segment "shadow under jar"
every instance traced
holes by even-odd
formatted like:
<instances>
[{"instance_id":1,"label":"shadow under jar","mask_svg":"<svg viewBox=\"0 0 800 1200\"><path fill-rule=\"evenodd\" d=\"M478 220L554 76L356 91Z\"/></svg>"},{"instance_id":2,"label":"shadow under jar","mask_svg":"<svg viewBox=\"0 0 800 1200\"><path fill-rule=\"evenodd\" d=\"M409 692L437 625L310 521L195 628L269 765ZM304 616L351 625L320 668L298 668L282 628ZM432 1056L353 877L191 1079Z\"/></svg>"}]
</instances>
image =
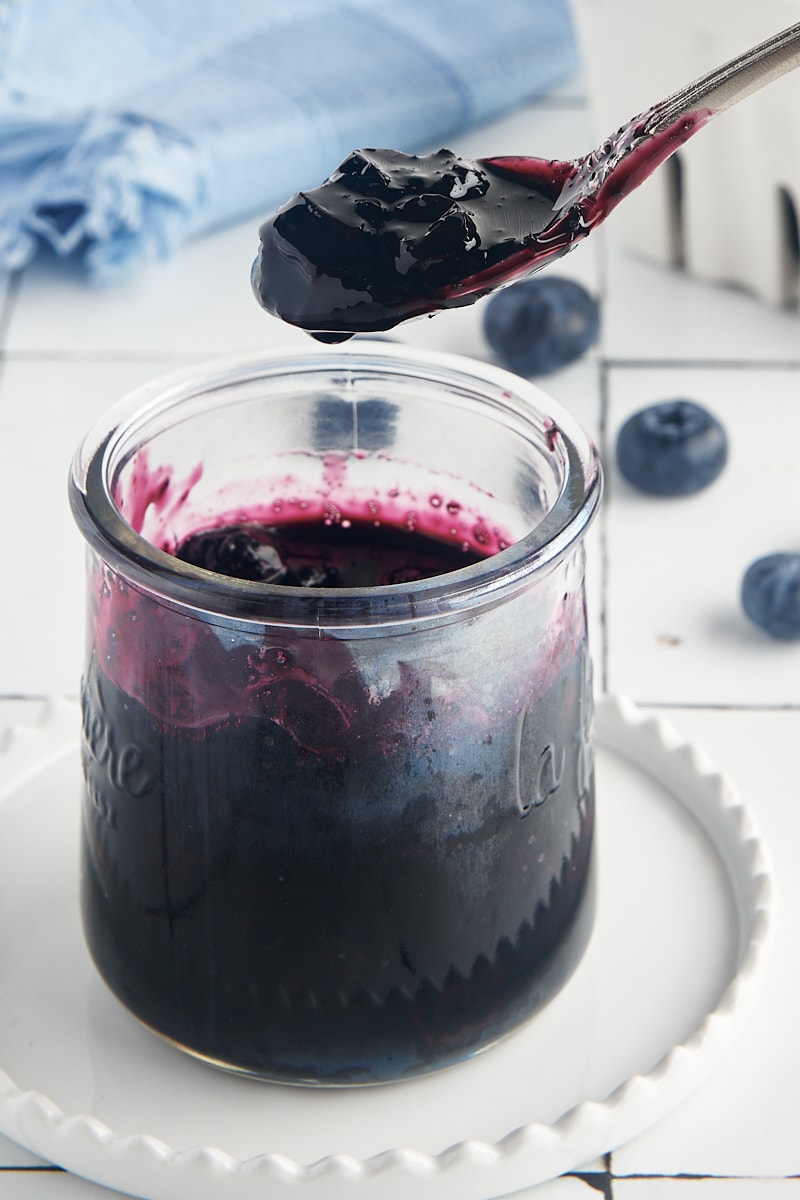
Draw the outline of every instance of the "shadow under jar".
<instances>
[{"instance_id":1,"label":"shadow under jar","mask_svg":"<svg viewBox=\"0 0 800 1200\"><path fill-rule=\"evenodd\" d=\"M318 1085L362 1084L406 1078L463 1060L519 1026L556 994L580 960L590 935L594 905L592 693L585 613L583 536L600 499L601 475L594 449L573 419L533 385L489 366L450 356L354 343L349 349L227 359L160 379L131 395L86 437L75 458L70 483L72 509L88 547L88 645L82 688L84 796L81 887L85 935L98 971L121 1002L146 1025L181 1048L218 1066L271 1080Z\"/></svg>"}]
</instances>

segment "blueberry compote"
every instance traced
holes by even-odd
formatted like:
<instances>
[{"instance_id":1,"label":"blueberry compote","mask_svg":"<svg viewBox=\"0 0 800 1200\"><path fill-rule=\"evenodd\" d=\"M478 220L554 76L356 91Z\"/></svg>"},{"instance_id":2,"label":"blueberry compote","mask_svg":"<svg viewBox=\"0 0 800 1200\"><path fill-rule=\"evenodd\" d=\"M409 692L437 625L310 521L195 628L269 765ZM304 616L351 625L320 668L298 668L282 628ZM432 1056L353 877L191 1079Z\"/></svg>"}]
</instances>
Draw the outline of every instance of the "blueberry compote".
<instances>
[{"instance_id":1,"label":"blueberry compote","mask_svg":"<svg viewBox=\"0 0 800 1200\"><path fill-rule=\"evenodd\" d=\"M327 342L342 341L356 333L387 330L410 318L468 304L504 284L539 269L567 253L714 114L705 108L671 121L667 104L659 105L626 124L593 153L573 162L504 155L470 162L445 149L424 157L376 148L352 152L320 187L298 193L260 226L260 250L251 270L255 296L265 310Z\"/></svg>"},{"instance_id":2,"label":"blueberry compote","mask_svg":"<svg viewBox=\"0 0 800 1200\"><path fill-rule=\"evenodd\" d=\"M328 341L342 340L353 332L389 329L406 318L475 299L465 281L492 279L525 242L552 222L552 208L565 177L556 164L541 179L507 169L512 160L467 161L444 149L426 158L388 150L364 150L351 153L321 187L298 194L260 227L260 254L254 265L252 281L257 298L264 308Z\"/></svg>"},{"instance_id":3,"label":"blueberry compote","mask_svg":"<svg viewBox=\"0 0 800 1200\"><path fill-rule=\"evenodd\" d=\"M185 538L174 551L180 560L235 578L293 587L371 587L405 583L437 575L477 562L482 558L468 542L436 538L382 521L379 527L363 518L323 522L319 520L297 521L281 526L253 522L202 531Z\"/></svg>"},{"instance_id":4,"label":"blueberry compote","mask_svg":"<svg viewBox=\"0 0 800 1200\"><path fill-rule=\"evenodd\" d=\"M106 982L139 1019L186 1050L228 1068L280 1081L347 1085L398 1079L457 1062L515 1028L556 994L584 952L593 916L590 695L581 599L559 585L536 598L537 610L548 604L546 647L532 628L530 659L509 652L507 627L482 614L478 649L466 664L459 636L444 628L421 653L413 635L349 640L313 629L253 632L177 612L96 560L92 588L92 645L83 691L85 780L83 907L87 943ZM241 524L195 531L174 549L180 557L207 571L308 589L413 580L479 562L481 549L384 522L380 527L346 516L337 526Z\"/></svg>"}]
</instances>

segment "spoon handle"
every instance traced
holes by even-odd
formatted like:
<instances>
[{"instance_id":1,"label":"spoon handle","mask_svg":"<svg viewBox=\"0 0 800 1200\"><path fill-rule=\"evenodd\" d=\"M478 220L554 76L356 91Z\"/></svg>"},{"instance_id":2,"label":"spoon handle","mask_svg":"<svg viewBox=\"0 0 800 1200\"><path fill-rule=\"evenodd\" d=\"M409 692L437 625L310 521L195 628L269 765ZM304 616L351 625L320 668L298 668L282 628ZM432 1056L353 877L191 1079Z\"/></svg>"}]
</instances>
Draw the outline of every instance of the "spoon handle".
<instances>
[{"instance_id":1,"label":"spoon handle","mask_svg":"<svg viewBox=\"0 0 800 1200\"><path fill-rule=\"evenodd\" d=\"M577 222L582 231L603 220L618 203L712 118L754 92L800 65L800 23L797 23L718 67L664 99L620 128L591 154L564 165L570 168L554 206L559 214L577 214Z\"/></svg>"},{"instance_id":2,"label":"spoon handle","mask_svg":"<svg viewBox=\"0 0 800 1200\"><path fill-rule=\"evenodd\" d=\"M648 129L652 134L667 128L682 116L693 112L702 107L716 115L773 81L800 66L800 23L797 23L737 56L674 93L655 107L656 118Z\"/></svg>"}]
</instances>

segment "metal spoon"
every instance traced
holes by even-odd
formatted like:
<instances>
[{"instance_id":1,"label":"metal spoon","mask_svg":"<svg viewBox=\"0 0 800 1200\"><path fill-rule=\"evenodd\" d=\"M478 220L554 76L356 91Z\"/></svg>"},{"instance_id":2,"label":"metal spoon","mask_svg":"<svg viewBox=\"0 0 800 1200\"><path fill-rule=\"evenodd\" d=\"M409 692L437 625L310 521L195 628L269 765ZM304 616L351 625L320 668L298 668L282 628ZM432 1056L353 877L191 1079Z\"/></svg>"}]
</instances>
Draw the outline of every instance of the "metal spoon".
<instances>
[{"instance_id":1,"label":"metal spoon","mask_svg":"<svg viewBox=\"0 0 800 1200\"><path fill-rule=\"evenodd\" d=\"M799 22L703 76L628 122L589 155L569 161L506 156L467 162L444 150L427 158L388 151L355 151L319 189L298 194L260 227L261 250L251 277L257 298L265 309L327 341L342 340L356 332L386 330L408 318L470 303L500 286L533 272L571 250L660 165L715 116L800 64L800 26Z\"/></svg>"},{"instance_id":2,"label":"metal spoon","mask_svg":"<svg viewBox=\"0 0 800 1200\"><path fill-rule=\"evenodd\" d=\"M577 209L579 228L586 230L608 215L616 205L712 118L800 65L800 23L797 23L704 75L625 124L598 148L582 158L556 165L566 170L568 176L554 205L557 221L567 219ZM487 160L498 164L502 159Z\"/></svg>"}]
</instances>

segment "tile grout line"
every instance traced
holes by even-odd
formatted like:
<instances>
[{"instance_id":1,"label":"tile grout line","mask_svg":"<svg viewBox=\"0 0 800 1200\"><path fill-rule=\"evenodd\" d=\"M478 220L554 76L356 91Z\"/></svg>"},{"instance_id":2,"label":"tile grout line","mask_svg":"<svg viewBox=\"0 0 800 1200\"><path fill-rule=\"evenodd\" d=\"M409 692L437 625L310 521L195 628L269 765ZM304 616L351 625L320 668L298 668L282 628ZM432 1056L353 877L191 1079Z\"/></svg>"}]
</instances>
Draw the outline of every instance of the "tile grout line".
<instances>
[{"instance_id":1,"label":"tile grout line","mask_svg":"<svg viewBox=\"0 0 800 1200\"><path fill-rule=\"evenodd\" d=\"M620 1181L639 1180L714 1181L747 1181L756 1182L779 1181L791 1181L800 1180L800 1176L796 1173L784 1175L736 1174L693 1172L680 1172L670 1173L637 1171L619 1175L612 1174L612 1178Z\"/></svg>"},{"instance_id":2,"label":"tile grout line","mask_svg":"<svg viewBox=\"0 0 800 1200\"><path fill-rule=\"evenodd\" d=\"M764 371L788 371L792 372L800 370L800 359L766 358L761 360L753 359L717 358L713 359L697 358L625 358L609 356L604 359L606 367L623 370L677 370Z\"/></svg>"},{"instance_id":3,"label":"tile grout line","mask_svg":"<svg viewBox=\"0 0 800 1200\"><path fill-rule=\"evenodd\" d=\"M759 713L800 712L800 702L748 704L744 703L726 703L668 700L664 701L654 700L633 700L637 707L641 709L650 709L685 710L702 712L735 713L746 713L755 714Z\"/></svg>"},{"instance_id":4,"label":"tile grout line","mask_svg":"<svg viewBox=\"0 0 800 1200\"><path fill-rule=\"evenodd\" d=\"M170 350L148 347L74 350L65 348L57 349L11 349L2 347L2 339L10 322L10 310L17 297L8 295L0 311L0 352L7 361L47 361L51 360L88 361L159 359L177 362L193 352L190 348ZM747 371L775 370L800 371L800 359L782 358L749 359L725 358L677 358L669 359L658 357L628 358L612 355L598 355L594 361L611 369L636 370L655 369ZM413 344L394 339L395 344L413 349ZM226 347L216 351L221 355L230 354L230 349ZM259 345L254 341L251 348L257 349ZM591 363L591 355L586 360Z\"/></svg>"},{"instance_id":5,"label":"tile grout line","mask_svg":"<svg viewBox=\"0 0 800 1200\"><path fill-rule=\"evenodd\" d=\"M42 1163L44 1164L22 1165L0 1165L0 1174L5 1173L18 1172L32 1174L67 1174L64 1168L54 1164Z\"/></svg>"},{"instance_id":6,"label":"tile grout line","mask_svg":"<svg viewBox=\"0 0 800 1200\"><path fill-rule=\"evenodd\" d=\"M191 349L168 351L143 348L134 350L124 349L72 351L66 349L42 350L0 350L0 359L10 363L60 363L65 362L74 364L89 363L144 362L150 361L179 364L196 357ZM223 357L231 353L228 348L206 351L206 357L212 358L216 356ZM251 349L259 349L254 342Z\"/></svg>"},{"instance_id":7,"label":"tile grout line","mask_svg":"<svg viewBox=\"0 0 800 1200\"><path fill-rule=\"evenodd\" d=\"M194 354L191 348L168 350L144 347L135 349L118 348L101 350L39 349L10 349L2 347L2 338L7 329L9 318L5 313L11 306L8 298L0 312L0 359L10 362L28 363L51 362L115 362L162 361L166 363L183 362ZM609 369L639 371L643 370L758 371L800 372L800 359L754 359L744 360L724 358L714 359L688 358L681 359L645 358L624 358L613 356L603 356L595 359L595 365ZM225 356L231 352L228 347L206 351L209 356ZM254 341L251 349L259 348ZM396 341L400 347L407 343ZM408 344L408 349L414 349L413 344Z\"/></svg>"}]
</instances>

